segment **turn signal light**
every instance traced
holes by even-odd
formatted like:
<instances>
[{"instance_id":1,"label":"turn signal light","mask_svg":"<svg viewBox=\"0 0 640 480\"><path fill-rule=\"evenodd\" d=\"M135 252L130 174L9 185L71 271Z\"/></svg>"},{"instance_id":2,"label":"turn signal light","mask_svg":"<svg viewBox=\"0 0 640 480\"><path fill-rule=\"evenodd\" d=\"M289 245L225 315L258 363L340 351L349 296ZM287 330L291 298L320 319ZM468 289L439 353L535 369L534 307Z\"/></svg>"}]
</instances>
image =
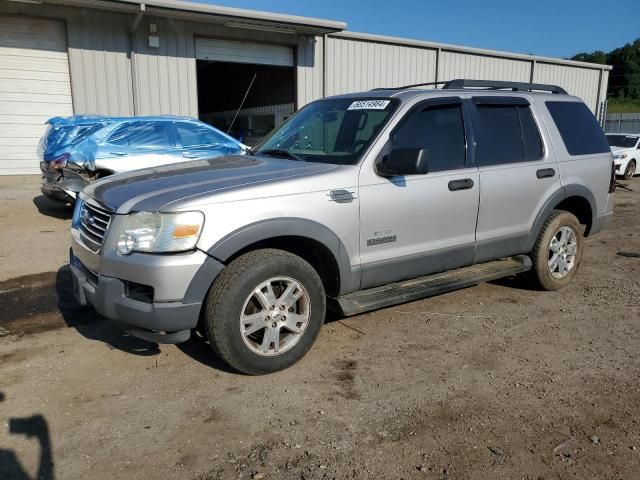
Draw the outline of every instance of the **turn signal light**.
<instances>
[{"instance_id":1,"label":"turn signal light","mask_svg":"<svg viewBox=\"0 0 640 480\"><path fill-rule=\"evenodd\" d=\"M190 238L198 235L200 227L199 225L179 225L174 227L173 233L172 235L174 239L179 239Z\"/></svg>"}]
</instances>

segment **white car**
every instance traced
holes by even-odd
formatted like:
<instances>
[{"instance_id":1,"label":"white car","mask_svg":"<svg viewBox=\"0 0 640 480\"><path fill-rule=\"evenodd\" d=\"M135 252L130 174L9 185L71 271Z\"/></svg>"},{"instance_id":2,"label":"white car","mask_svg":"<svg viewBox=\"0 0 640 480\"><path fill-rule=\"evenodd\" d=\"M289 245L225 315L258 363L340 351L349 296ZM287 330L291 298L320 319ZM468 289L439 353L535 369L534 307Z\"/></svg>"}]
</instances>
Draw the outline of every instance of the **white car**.
<instances>
[{"instance_id":1,"label":"white car","mask_svg":"<svg viewBox=\"0 0 640 480\"><path fill-rule=\"evenodd\" d=\"M640 134L608 133L606 136L613 154L616 168L616 174L622 176L626 179L631 179L637 172L637 166L640 159Z\"/></svg>"}]
</instances>

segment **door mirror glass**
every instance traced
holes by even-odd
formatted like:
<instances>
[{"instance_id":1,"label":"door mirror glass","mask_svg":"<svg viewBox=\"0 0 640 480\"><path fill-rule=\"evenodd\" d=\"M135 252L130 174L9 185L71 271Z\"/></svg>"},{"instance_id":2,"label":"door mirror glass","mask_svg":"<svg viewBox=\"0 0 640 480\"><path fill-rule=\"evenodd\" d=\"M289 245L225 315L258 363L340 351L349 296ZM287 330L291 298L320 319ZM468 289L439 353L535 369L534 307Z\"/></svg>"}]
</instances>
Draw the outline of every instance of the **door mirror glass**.
<instances>
[{"instance_id":1,"label":"door mirror glass","mask_svg":"<svg viewBox=\"0 0 640 480\"><path fill-rule=\"evenodd\" d=\"M428 163L428 151L425 149L398 148L400 149L394 149L387 155L383 157L381 161L376 166L376 170L378 174L384 177L425 174L429 172Z\"/></svg>"}]
</instances>

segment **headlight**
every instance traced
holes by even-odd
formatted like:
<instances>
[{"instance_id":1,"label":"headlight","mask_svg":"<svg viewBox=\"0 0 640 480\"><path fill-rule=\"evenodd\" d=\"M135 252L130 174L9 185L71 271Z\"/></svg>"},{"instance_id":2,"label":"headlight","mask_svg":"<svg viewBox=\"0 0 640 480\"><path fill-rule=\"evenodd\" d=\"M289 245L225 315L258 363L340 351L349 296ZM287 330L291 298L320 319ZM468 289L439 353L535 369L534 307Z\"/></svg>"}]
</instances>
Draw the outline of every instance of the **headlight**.
<instances>
[{"instance_id":1,"label":"headlight","mask_svg":"<svg viewBox=\"0 0 640 480\"><path fill-rule=\"evenodd\" d=\"M118 251L122 254L129 254L135 251L159 253L187 251L194 248L200 236L205 216L200 212L158 213L139 212L128 215L125 220L118 241Z\"/></svg>"},{"instance_id":2,"label":"headlight","mask_svg":"<svg viewBox=\"0 0 640 480\"><path fill-rule=\"evenodd\" d=\"M616 160L621 160L627 158L627 154L623 154L625 153L621 154L616 154L612 157Z\"/></svg>"}]
</instances>

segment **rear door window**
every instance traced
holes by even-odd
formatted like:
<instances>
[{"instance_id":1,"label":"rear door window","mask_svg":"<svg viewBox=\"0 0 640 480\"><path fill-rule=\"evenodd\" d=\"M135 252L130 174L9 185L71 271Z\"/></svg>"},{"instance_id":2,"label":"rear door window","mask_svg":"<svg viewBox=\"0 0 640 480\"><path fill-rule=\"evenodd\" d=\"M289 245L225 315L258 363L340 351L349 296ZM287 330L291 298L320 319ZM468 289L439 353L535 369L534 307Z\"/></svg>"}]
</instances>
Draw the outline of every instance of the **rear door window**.
<instances>
[{"instance_id":1,"label":"rear door window","mask_svg":"<svg viewBox=\"0 0 640 480\"><path fill-rule=\"evenodd\" d=\"M610 148L607 140L600 125L597 121L593 114L585 104L581 102L547 101L546 105L555 123L562 138L568 153L573 156L606 153L610 153Z\"/></svg>"},{"instance_id":2,"label":"rear door window","mask_svg":"<svg viewBox=\"0 0 640 480\"><path fill-rule=\"evenodd\" d=\"M172 140L168 126L168 122L129 122L118 127L112 132L107 141L108 143L125 148L138 148L161 149L173 148L175 146Z\"/></svg>"},{"instance_id":3,"label":"rear door window","mask_svg":"<svg viewBox=\"0 0 640 480\"><path fill-rule=\"evenodd\" d=\"M478 163L482 166L496 165L539 160L544 156L544 148L539 130L528 102L523 99L507 97L507 98L496 97L496 98L480 101L476 101L476 108L480 125L481 134L478 149Z\"/></svg>"},{"instance_id":4,"label":"rear door window","mask_svg":"<svg viewBox=\"0 0 640 480\"><path fill-rule=\"evenodd\" d=\"M183 122L178 122L175 125L179 141L184 148L192 147L218 145L221 145L230 143L229 139L208 127L204 125L194 124Z\"/></svg>"},{"instance_id":5,"label":"rear door window","mask_svg":"<svg viewBox=\"0 0 640 480\"><path fill-rule=\"evenodd\" d=\"M457 104L428 106L423 109L410 113L408 118L404 120L392 135L391 140L392 149L425 149L428 153L429 171L433 172L460 169L466 167L466 145L464 123L461 105Z\"/></svg>"}]
</instances>

